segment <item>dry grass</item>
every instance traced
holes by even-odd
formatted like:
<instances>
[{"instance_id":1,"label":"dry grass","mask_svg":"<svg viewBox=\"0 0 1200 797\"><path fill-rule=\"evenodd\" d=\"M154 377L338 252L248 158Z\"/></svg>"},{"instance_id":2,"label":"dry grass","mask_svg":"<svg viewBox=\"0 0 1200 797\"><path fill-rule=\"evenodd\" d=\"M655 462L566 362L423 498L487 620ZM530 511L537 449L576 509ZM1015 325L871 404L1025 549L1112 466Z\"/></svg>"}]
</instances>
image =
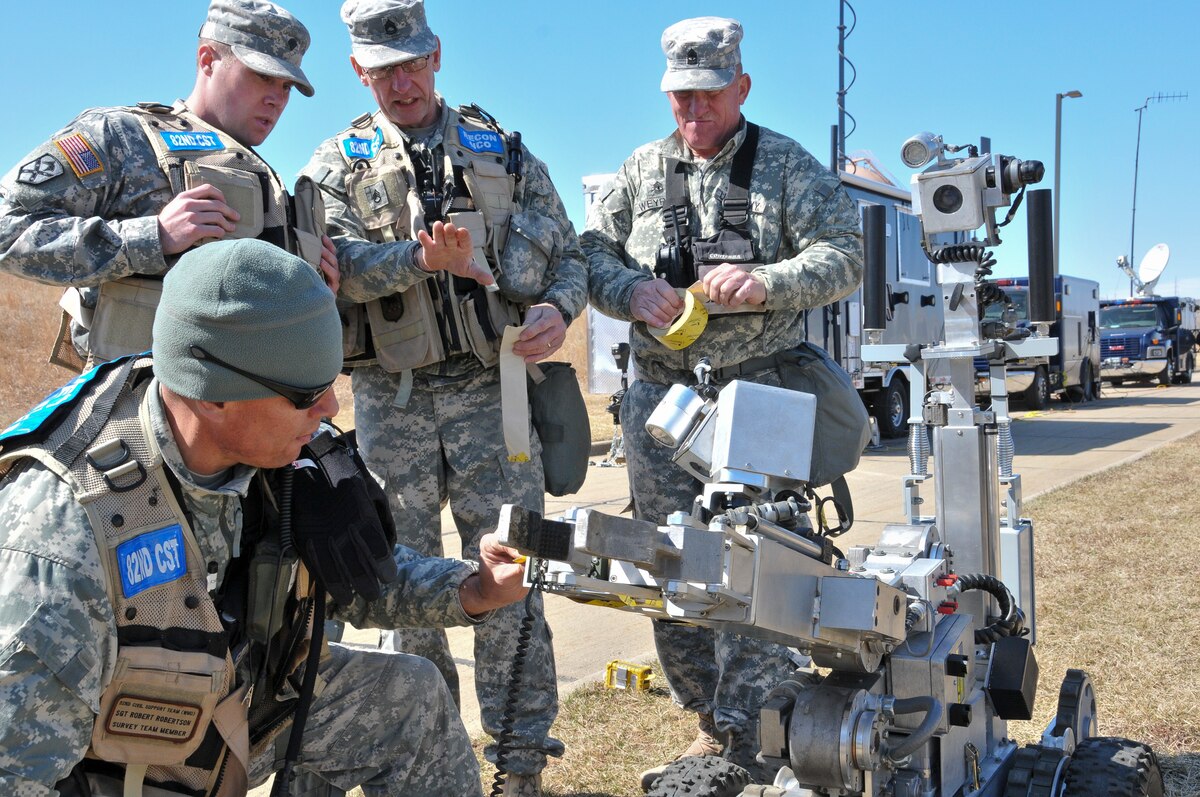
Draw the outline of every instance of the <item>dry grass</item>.
<instances>
[{"instance_id":1,"label":"dry grass","mask_svg":"<svg viewBox=\"0 0 1200 797\"><path fill-rule=\"evenodd\" d=\"M1199 436L1162 448L1131 464L1087 478L1028 503L1028 515L1036 520L1040 688L1033 721L1010 724L1015 739L1035 743L1055 712L1059 684L1070 666L1088 671L1097 689L1101 734L1127 737L1151 744L1159 756L1166 779L1168 797L1200 796L1200 678L1193 657L1200 592L1198 547L1192 542L1194 518L1200 514L1200 469L1194 467ZM694 736L694 723L672 705L665 692L634 693L606 690L597 685L582 688L564 701L554 732L568 743L566 756L548 766L543 777L548 795L627 797L639 796L638 772L673 757ZM491 782L491 770L485 766L485 793Z\"/></svg>"},{"instance_id":2,"label":"dry grass","mask_svg":"<svg viewBox=\"0 0 1200 797\"><path fill-rule=\"evenodd\" d=\"M0 429L5 426L74 375L70 371L46 363L57 333L61 311L56 305L63 289L31 282L8 275L0 275L0 314L7 330L3 337L5 377L0 383Z\"/></svg>"}]
</instances>

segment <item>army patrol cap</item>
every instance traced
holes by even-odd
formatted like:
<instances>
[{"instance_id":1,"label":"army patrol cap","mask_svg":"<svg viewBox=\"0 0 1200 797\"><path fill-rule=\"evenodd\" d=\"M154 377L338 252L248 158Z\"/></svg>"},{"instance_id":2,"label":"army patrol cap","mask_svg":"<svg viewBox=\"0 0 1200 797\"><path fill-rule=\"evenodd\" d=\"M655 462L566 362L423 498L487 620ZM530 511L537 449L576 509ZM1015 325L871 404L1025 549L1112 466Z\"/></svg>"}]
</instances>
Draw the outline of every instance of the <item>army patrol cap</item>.
<instances>
[{"instance_id":1,"label":"army patrol cap","mask_svg":"<svg viewBox=\"0 0 1200 797\"><path fill-rule=\"evenodd\" d=\"M291 80L305 96L313 97L314 89L299 65L311 41L309 31L290 12L267 0L212 0L205 20L198 37L228 44L239 61L251 70L264 75Z\"/></svg>"},{"instance_id":2,"label":"army patrol cap","mask_svg":"<svg viewBox=\"0 0 1200 797\"><path fill-rule=\"evenodd\" d=\"M349 26L353 57L362 68L369 69L399 63L432 53L437 47L437 40L427 24L423 0L346 0L341 9L341 19Z\"/></svg>"},{"instance_id":3,"label":"army patrol cap","mask_svg":"<svg viewBox=\"0 0 1200 797\"><path fill-rule=\"evenodd\" d=\"M707 91L723 89L735 79L741 61L739 44L743 37L743 28L738 20L709 16L683 20L668 27L662 35L661 46L667 57L667 67L661 82L661 90L665 92L698 90Z\"/></svg>"},{"instance_id":4,"label":"army patrol cap","mask_svg":"<svg viewBox=\"0 0 1200 797\"><path fill-rule=\"evenodd\" d=\"M279 393L206 357L214 358L256 376L304 391L328 384L336 378L342 366L341 324L333 295L312 265L274 245L253 238L211 242L186 252L164 277L162 294L153 325L153 370L158 379L175 393L193 399L220 402L271 398ZM202 348L204 356L197 356L192 347Z\"/></svg>"}]
</instances>

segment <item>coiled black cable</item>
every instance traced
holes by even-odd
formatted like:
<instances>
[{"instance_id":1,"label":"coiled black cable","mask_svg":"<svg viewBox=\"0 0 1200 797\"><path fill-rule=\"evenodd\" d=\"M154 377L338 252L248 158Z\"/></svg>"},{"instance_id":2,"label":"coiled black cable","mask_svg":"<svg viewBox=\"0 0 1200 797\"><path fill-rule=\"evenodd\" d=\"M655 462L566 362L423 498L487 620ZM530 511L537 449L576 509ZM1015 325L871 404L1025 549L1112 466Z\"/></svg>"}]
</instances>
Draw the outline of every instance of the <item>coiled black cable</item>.
<instances>
[{"instance_id":1,"label":"coiled black cable","mask_svg":"<svg viewBox=\"0 0 1200 797\"><path fill-rule=\"evenodd\" d=\"M989 644L1004 637L1025 635L1025 615L1017 604L1015 599L1003 582L993 576L985 574L958 575L955 585L959 592L978 590L986 591L995 598L999 606L1000 616L986 627L975 630L974 639L976 644Z\"/></svg>"},{"instance_id":2,"label":"coiled black cable","mask_svg":"<svg viewBox=\"0 0 1200 797\"><path fill-rule=\"evenodd\" d=\"M936 264L975 262L977 265L974 276L975 287L979 316L982 320L986 308L992 304L1003 303L1011 307L1012 301L1003 290L988 280L996 263L993 253L987 249L985 245L975 242L967 242L958 244L951 244L925 250L928 259Z\"/></svg>"},{"instance_id":3,"label":"coiled black cable","mask_svg":"<svg viewBox=\"0 0 1200 797\"><path fill-rule=\"evenodd\" d=\"M925 248L926 257L932 262L938 264L972 262L979 264L979 271L990 275L992 267L996 262L992 252L983 244L978 242L965 242L940 246L931 249Z\"/></svg>"},{"instance_id":4,"label":"coiled black cable","mask_svg":"<svg viewBox=\"0 0 1200 797\"><path fill-rule=\"evenodd\" d=\"M541 570L536 568L532 572L532 583L524 601L524 614L518 633L513 665L496 743L496 769L491 790L490 797L502 797L507 773L506 765L509 753L513 748L516 741L514 730L515 718L521 691L521 683L531 639L534 619L533 602L535 593L541 588Z\"/></svg>"}]
</instances>

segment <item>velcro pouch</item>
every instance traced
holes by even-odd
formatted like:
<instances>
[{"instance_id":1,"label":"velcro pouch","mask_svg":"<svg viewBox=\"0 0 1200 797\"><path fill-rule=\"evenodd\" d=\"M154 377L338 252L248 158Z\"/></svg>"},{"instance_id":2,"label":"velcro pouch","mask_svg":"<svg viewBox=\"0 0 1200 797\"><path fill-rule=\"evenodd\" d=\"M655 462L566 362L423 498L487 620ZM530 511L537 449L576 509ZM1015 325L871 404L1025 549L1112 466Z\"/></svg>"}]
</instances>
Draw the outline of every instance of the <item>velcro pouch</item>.
<instances>
[{"instance_id":1,"label":"velcro pouch","mask_svg":"<svg viewBox=\"0 0 1200 797\"><path fill-rule=\"evenodd\" d=\"M203 652L169 651L163 648L124 646L121 650L111 683L102 697L99 714L93 727L92 749L100 758L114 762L166 765L181 764L200 746L224 689L226 676L225 661Z\"/></svg>"},{"instance_id":2,"label":"velcro pouch","mask_svg":"<svg viewBox=\"0 0 1200 797\"><path fill-rule=\"evenodd\" d=\"M88 346L93 360L109 360L151 349L153 321L162 294L162 278L153 276L132 276L101 284L96 307L93 314Z\"/></svg>"},{"instance_id":3,"label":"velcro pouch","mask_svg":"<svg viewBox=\"0 0 1200 797\"><path fill-rule=\"evenodd\" d=\"M296 214L296 224L293 229L296 236L299 255L307 262L319 269L323 249L322 238L325 233L325 207L322 194L314 180L306 175L301 175L297 180L293 194L293 198Z\"/></svg>"},{"instance_id":4,"label":"velcro pouch","mask_svg":"<svg viewBox=\"0 0 1200 797\"><path fill-rule=\"evenodd\" d=\"M184 182L186 190L202 185L211 185L221 191L225 199L225 203L241 215L234 230L224 235L225 239L257 238L264 230L264 206L262 185L257 174L215 166L186 161L184 165ZM197 245L209 242L214 238L208 238L197 241Z\"/></svg>"}]
</instances>

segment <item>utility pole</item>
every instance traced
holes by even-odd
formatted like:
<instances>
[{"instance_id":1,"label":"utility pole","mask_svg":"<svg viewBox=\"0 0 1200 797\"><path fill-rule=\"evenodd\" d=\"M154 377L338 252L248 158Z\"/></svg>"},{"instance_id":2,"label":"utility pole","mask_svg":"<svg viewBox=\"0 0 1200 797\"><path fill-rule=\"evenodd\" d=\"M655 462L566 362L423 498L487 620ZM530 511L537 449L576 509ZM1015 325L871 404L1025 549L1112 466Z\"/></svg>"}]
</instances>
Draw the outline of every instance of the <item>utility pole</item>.
<instances>
[{"instance_id":1,"label":"utility pole","mask_svg":"<svg viewBox=\"0 0 1200 797\"><path fill-rule=\"evenodd\" d=\"M1129 251L1129 263L1132 268L1136 268L1135 253L1136 206L1138 175L1140 156L1140 137L1143 113L1152 102L1163 102L1173 100L1188 100L1188 93L1164 94L1160 92L1154 95L1148 96L1143 104L1134 110L1138 115L1137 140L1135 151L1135 164L1133 188L1133 198L1131 216L1131 237ZM1132 279L1130 285L1130 296L1134 296L1134 285Z\"/></svg>"}]
</instances>

